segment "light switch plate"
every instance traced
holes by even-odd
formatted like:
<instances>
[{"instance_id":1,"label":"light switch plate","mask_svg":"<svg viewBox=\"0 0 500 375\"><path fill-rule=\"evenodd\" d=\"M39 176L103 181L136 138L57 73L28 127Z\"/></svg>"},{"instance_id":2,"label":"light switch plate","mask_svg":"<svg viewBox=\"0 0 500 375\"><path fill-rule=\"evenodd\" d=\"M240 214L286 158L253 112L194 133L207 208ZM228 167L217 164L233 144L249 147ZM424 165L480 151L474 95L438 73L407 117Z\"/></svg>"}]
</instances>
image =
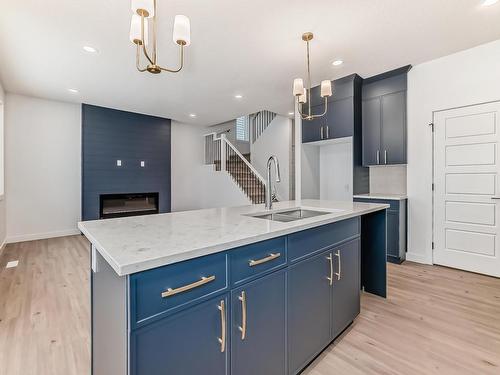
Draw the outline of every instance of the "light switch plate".
<instances>
[{"instance_id":1,"label":"light switch plate","mask_svg":"<svg viewBox=\"0 0 500 375\"><path fill-rule=\"evenodd\" d=\"M122 161L121 160L117 160L116 163L117 166L120 167L122 166Z\"/></svg>"},{"instance_id":2,"label":"light switch plate","mask_svg":"<svg viewBox=\"0 0 500 375\"><path fill-rule=\"evenodd\" d=\"M140 163L141 167L145 167L145 161L141 161Z\"/></svg>"}]
</instances>

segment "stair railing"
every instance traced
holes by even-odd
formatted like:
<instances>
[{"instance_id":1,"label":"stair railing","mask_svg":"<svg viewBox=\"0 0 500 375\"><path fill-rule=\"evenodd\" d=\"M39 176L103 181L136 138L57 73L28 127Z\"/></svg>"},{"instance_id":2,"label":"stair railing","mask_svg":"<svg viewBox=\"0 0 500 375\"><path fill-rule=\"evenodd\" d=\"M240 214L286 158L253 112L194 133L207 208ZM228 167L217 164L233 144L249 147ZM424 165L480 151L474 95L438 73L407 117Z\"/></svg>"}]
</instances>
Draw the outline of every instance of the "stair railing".
<instances>
[{"instance_id":1,"label":"stair railing","mask_svg":"<svg viewBox=\"0 0 500 375\"><path fill-rule=\"evenodd\" d=\"M224 171L228 172L253 203L264 203L265 197L265 191L266 181L245 157L241 153L227 138L225 134L210 133L205 135L205 164L215 164L216 171Z\"/></svg>"},{"instance_id":2,"label":"stair railing","mask_svg":"<svg viewBox=\"0 0 500 375\"><path fill-rule=\"evenodd\" d=\"M266 110L262 110L252 115L251 122L252 144L259 138L269 125L276 116L276 113Z\"/></svg>"}]
</instances>

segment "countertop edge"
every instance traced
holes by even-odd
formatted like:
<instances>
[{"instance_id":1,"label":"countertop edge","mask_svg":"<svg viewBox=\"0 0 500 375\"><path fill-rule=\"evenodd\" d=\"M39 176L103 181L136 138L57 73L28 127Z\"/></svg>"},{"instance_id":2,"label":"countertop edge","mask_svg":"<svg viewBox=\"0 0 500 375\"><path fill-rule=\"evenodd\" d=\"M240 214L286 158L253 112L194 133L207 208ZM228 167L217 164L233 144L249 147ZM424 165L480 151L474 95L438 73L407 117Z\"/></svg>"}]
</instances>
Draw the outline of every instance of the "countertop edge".
<instances>
[{"instance_id":1,"label":"countertop edge","mask_svg":"<svg viewBox=\"0 0 500 375\"><path fill-rule=\"evenodd\" d=\"M377 206L360 211L325 219L316 217L313 222L307 222L291 228L286 228L268 233L251 236L247 238L199 248L173 255L169 255L131 264L124 264L120 266L116 261L101 245L97 240L85 227L85 222L79 222L78 227L89 241L114 270L118 276L127 276L136 273L196 258L213 254L254 243L298 232L320 226L329 224L383 210L391 207L386 204L377 204Z\"/></svg>"},{"instance_id":2,"label":"countertop edge","mask_svg":"<svg viewBox=\"0 0 500 375\"><path fill-rule=\"evenodd\" d=\"M381 194L368 195L364 195L362 194L360 195L353 195L353 198L367 199L380 200L392 200L399 201L406 200L409 198L406 196L402 195L398 197L399 196L393 196Z\"/></svg>"}]
</instances>

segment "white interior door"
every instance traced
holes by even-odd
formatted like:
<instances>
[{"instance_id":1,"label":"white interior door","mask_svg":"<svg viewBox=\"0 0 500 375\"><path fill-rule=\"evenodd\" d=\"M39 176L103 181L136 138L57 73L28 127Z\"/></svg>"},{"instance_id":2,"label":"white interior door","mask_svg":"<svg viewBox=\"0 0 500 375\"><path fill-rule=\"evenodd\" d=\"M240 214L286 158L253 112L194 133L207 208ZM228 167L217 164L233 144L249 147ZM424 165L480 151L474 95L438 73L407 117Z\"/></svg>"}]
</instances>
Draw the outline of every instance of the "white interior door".
<instances>
[{"instance_id":1,"label":"white interior door","mask_svg":"<svg viewBox=\"0 0 500 375\"><path fill-rule=\"evenodd\" d=\"M499 186L499 147L500 133L499 128L500 102L496 102L444 111L435 114L434 171L435 192L434 197L434 263L493 276L500 277L499 230L500 191Z\"/></svg>"}]
</instances>

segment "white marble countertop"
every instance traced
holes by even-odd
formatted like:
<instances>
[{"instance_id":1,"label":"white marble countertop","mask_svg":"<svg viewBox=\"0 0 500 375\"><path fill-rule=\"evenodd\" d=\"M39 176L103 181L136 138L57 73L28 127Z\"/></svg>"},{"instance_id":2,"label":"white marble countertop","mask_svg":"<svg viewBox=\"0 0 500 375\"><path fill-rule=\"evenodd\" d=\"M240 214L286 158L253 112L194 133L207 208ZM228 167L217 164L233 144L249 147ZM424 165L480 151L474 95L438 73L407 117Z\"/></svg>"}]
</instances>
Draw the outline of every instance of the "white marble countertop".
<instances>
[{"instance_id":1,"label":"white marble countertop","mask_svg":"<svg viewBox=\"0 0 500 375\"><path fill-rule=\"evenodd\" d=\"M352 196L355 198L374 199L395 200L405 200L408 198L407 195L395 194L372 193L367 193L369 194L362 194Z\"/></svg>"},{"instance_id":2,"label":"white marble countertop","mask_svg":"<svg viewBox=\"0 0 500 375\"><path fill-rule=\"evenodd\" d=\"M289 222L279 222L246 216L248 214L265 213L264 205L258 205L198 210L152 215L79 222L78 227L119 276L130 274L218 252L314 227L389 208L387 204L360 203L313 200L279 202L274 204L273 212L297 207L332 212L328 214Z\"/></svg>"}]
</instances>

